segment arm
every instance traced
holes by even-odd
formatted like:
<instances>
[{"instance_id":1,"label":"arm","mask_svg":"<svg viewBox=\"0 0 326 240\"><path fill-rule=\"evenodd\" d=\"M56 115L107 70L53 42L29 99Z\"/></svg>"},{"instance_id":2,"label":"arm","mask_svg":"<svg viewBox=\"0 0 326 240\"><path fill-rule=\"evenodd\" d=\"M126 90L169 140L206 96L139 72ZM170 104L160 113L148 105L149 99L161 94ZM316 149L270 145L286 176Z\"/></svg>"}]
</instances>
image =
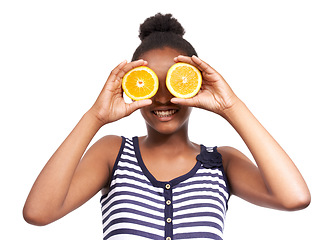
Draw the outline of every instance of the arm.
<instances>
[{"instance_id":1,"label":"arm","mask_svg":"<svg viewBox=\"0 0 326 240\"><path fill-rule=\"evenodd\" d=\"M265 129L241 101L234 108L226 113L225 117L240 135L249 149L258 167L254 166L250 161L246 161L246 157L235 149L224 149L222 151L228 160L227 172L230 177L230 181L232 185L233 193L249 201L258 205L285 210L296 210L304 208L308 206L310 202L310 194L306 184L298 169L287 154L281 147ZM247 184L245 187L243 183Z\"/></svg>"},{"instance_id":2,"label":"arm","mask_svg":"<svg viewBox=\"0 0 326 240\"><path fill-rule=\"evenodd\" d=\"M119 137L106 137L95 143L84 156L85 151L94 136L101 127L106 124L127 116L137 109L152 102L149 100L134 102L130 104L126 104L123 99L121 85L121 80L125 72L137 66L146 65L146 61L141 60L127 64L124 62L120 64L112 71L99 96L92 108L87 112L49 160L39 175L34 184L26 201L23 211L23 215L26 221L32 224L39 225L44 225L52 222L60 218L81 205L103 188L108 180L110 169L109 167L115 159L121 140Z\"/></svg>"},{"instance_id":3,"label":"arm","mask_svg":"<svg viewBox=\"0 0 326 240\"><path fill-rule=\"evenodd\" d=\"M191 99L175 99L171 100L175 103L198 107L211 111L220 115L228 121L239 134L246 144L252 154L255 161L258 167L257 167L246 157L240 152L233 148L225 147L219 149L223 156L224 164L231 187L232 192L236 195L258 205L285 210L294 210L306 207L310 202L310 194L306 184L300 173L290 158L253 115L242 101L236 96L220 74L199 58L179 56L175 61L182 61L190 63L196 66L202 71L203 77L203 85L201 90L198 95Z\"/></svg>"}]
</instances>

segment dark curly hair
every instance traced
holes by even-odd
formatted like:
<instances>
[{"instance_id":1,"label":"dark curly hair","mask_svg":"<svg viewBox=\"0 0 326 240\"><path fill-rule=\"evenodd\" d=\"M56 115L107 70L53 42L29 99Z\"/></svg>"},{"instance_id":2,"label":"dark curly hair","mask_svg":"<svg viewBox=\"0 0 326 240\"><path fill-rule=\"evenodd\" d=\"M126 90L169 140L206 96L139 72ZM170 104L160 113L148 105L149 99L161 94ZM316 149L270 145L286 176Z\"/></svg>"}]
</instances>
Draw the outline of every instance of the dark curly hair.
<instances>
[{"instance_id":1,"label":"dark curly hair","mask_svg":"<svg viewBox=\"0 0 326 240\"><path fill-rule=\"evenodd\" d=\"M169 47L180 51L184 54L188 56L198 55L195 50L191 44L183 38L185 31L181 24L179 23L177 19L173 18L171 14L164 14L159 13L154 16L147 18L140 26L139 32L139 36L141 43L137 48L133 55L132 60L133 61L141 58L141 55L150 50L157 49L161 49L165 47Z\"/></svg>"}]
</instances>

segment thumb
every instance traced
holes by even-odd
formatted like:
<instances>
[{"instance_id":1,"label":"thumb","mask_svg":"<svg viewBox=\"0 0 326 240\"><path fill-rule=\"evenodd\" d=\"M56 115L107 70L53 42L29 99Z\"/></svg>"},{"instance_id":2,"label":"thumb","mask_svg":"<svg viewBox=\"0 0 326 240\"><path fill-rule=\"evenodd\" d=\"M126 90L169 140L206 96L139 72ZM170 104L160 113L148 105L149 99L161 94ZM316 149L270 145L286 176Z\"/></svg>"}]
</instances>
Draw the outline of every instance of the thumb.
<instances>
[{"instance_id":1,"label":"thumb","mask_svg":"<svg viewBox=\"0 0 326 240\"><path fill-rule=\"evenodd\" d=\"M186 106L195 107L199 107L199 103L197 99L196 101L196 97L187 99L179 98L172 98L171 101L172 103Z\"/></svg>"},{"instance_id":2,"label":"thumb","mask_svg":"<svg viewBox=\"0 0 326 240\"><path fill-rule=\"evenodd\" d=\"M150 99L144 99L146 100L142 100L131 102L133 103L128 104L127 113L127 115L129 115L135 111L141 108L152 104L152 100Z\"/></svg>"}]
</instances>

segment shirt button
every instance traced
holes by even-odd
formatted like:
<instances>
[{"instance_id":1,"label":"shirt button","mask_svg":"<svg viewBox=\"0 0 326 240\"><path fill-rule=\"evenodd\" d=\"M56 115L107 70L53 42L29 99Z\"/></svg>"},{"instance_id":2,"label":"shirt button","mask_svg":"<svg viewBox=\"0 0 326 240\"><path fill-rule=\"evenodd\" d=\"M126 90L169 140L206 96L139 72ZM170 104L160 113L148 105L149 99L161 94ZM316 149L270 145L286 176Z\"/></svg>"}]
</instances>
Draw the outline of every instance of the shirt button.
<instances>
[{"instance_id":1,"label":"shirt button","mask_svg":"<svg viewBox=\"0 0 326 240\"><path fill-rule=\"evenodd\" d=\"M171 218L167 218L166 221L167 223L171 223L172 221L172 219Z\"/></svg>"},{"instance_id":2,"label":"shirt button","mask_svg":"<svg viewBox=\"0 0 326 240\"><path fill-rule=\"evenodd\" d=\"M167 200L166 203L166 205L170 205L171 204L171 200Z\"/></svg>"},{"instance_id":3,"label":"shirt button","mask_svg":"<svg viewBox=\"0 0 326 240\"><path fill-rule=\"evenodd\" d=\"M166 240L171 240L171 237L166 237Z\"/></svg>"},{"instance_id":4,"label":"shirt button","mask_svg":"<svg viewBox=\"0 0 326 240\"><path fill-rule=\"evenodd\" d=\"M166 184L165 187L166 189L170 189L171 188L170 184Z\"/></svg>"}]
</instances>

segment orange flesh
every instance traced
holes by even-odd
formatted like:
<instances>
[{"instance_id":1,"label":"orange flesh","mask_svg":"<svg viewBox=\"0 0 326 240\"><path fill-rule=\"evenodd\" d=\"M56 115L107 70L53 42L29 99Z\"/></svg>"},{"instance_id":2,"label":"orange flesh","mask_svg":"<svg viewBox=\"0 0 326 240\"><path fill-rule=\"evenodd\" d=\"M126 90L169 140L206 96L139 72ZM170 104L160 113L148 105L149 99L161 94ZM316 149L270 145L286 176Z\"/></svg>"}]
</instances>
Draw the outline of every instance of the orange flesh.
<instances>
[{"instance_id":1,"label":"orange flesh","mask_svg":"<svg viewBox=\"0 0 326 240\"><path fill-rule=\"evenodd\" d=\"M136 71L131 73L128 77L125 85L131 95L138 97L146 96L151 93L154 89L154 86L155 82L151 74L144 70L139 70L141 71Z\"/></svg>"},{"instance_id":2,"label":"orange flesh","mask_svg":"<svg viewBox=\"0 0 326 240\"><path fill-rule=\"evenodd\" d=\"M196 73L192 68L184 66L179 66L181 67L177 67L172 73L171 76L171 80L170 80L172 88L177 92L183 95L189 94L195 90L198 84L198 77Z\"/></svg>"}]
</instances>

